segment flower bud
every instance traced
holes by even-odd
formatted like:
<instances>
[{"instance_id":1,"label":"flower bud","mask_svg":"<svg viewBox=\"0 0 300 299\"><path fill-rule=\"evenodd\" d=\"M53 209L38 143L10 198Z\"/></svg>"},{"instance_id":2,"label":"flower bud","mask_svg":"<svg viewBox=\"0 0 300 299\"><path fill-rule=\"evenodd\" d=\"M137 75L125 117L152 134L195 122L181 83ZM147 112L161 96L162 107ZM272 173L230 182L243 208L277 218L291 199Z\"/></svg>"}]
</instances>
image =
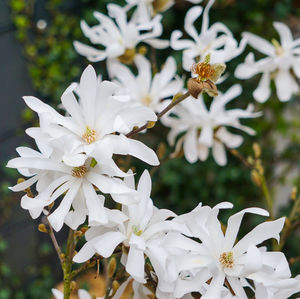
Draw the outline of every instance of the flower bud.
<instances>
[{"instance_id":1,"label":"flower bud","mask_svg":"<svg viewBox=\"0 0 300 299\"><path fill-rule=\"evenodd\" d=\"M112 283L112 292L113 290L112 295L114 295L120 286L119 282L116 280L115 279Z\"/></svg>"},{"instance_id":2,"label":"flower bud","mask_svg":"<svg viewBox=\"0 0 300 299\"><path fill-rule=\"evenodd\" d=\"M116 258L114 257L112 257L109 262L107 270L107 274L109 278L113 277L114 274L116 270L117 264Z\"/></svg>"},{"instance_id":3,"label":"flower bud","mask_svg":"<svg viewBox=\"0 0 300 299\"><path fill-rule=\"evenodd\" d=\"M251 172L251 176L253 183L260 187L261 186L261 182L260 177L257 171L258 170L252 170Z\"/></svg>"},{"instance_id":4,"label":"flower bud","mask_svg":"<svg viewBox=\"0 0 300 299\"><path fill-rule=\"evenodd\" d=\"M44 233L48 233L48 229L46 228L45 224L42 223L38 225L38 229L39 231Z\"/></svg>"},{"instance_id":5,"label":"flower bud","mask_svg":"<svg viewBox=\"0 0 300 299\"><path fill-rule=\"evenodd\" d=\"M73 281L75 280L71 281L70 288L72 292L75 288L76 290L76 286L77 286L75 281Z\"/></svg>"},{"instance_id":6,"label":"flower bud","mask_svg":"<svg viewBox=\"0 0 300 299\"><path fill-rule=\"evenodd\" d=\"M291 198L292 200L296 200L298 190L297 187L294 186L292 189L291 194Z\"/></svg>"},{"instance_id":7,"label":"flower bud","mask_svg":"<svg viewBox=\"0 0 300 299\"><path fill-rule=\"evenodd\" d=\"M147 124L147 128L153 128L155 126L156 122L154 121L149 121Z\"/></svg>"},{"instance_id":8,"label":"flower bud","mask_svg":"<svg viewBox=\"0 0 300 299\"><path fill-rule=\"evenodd\" d=\"M163 159L166 153L166 144L162 142L161 142L158 147L157 151L157 155L160 160Z\"/></svg>"},{"instance_id":9,"label":"flower bud","mask_svg":"<svg viewBox=\"0 0 300 299\"><path fill-rule=\"evenodd\" d=\"M256 159L260 158L261 154L261 148L259 144L258 143L254 143L252 146L255 156Z\"/></svg>"}]
</instances>

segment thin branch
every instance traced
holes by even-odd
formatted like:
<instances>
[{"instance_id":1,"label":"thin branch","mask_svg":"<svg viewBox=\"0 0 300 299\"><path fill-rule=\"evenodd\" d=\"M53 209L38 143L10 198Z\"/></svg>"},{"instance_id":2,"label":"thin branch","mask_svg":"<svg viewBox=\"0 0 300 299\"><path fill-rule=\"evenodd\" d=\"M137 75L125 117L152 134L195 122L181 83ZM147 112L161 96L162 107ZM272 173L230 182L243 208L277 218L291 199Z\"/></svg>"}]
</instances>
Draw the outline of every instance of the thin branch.
<instances>
[{"instance_id":1,"label":"thin branch","mask_svg":"<svg viewBox=\"0 0 300 299\"><path fill-rule=\"evenodd\" d=\"M62 252L59 246L57 241L52 227L48 219L48 217L44 217L46 218L47 225L49 226L49 234L51 238L53 244L59 258L61 264L63 264L64 261L62 257Z\"/></svg>"},{"instance_id":2,"label":"thin branch","mask_svg":"<svg viewBox=\"0 0 300 299\"><path fill-rule=\"evenodd\" d=\"M191 94L188 92L173 100L172 101L168 106L159 113L157 115L157 120L158 120L165 114L169 111L175 106L187 98ZM127 134L126 133L126 137L130 138L131 137L144 130L147 129L148 125L148 123L138 128L133 130Z\"/></svg>"}]
</instances>

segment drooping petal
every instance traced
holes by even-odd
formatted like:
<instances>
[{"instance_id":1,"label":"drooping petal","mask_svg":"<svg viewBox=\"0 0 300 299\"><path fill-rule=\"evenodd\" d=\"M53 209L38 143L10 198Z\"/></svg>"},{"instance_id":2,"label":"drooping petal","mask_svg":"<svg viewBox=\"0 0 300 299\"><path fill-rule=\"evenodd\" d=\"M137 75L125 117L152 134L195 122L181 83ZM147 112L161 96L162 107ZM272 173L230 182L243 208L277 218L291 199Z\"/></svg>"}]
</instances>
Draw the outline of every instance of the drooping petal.
<instances>
[{"instance_id":1,"label":"drooping petal","mask_svg":"<svg viewBox=\"0 0 300 299\"><path fill-rule=\"evenodd\" d=\"M131 246L129 250L126 266L126 271L137 281L141 283L145 283L146 281L144 277L144 267L145 263L144 258L144 253L143 251L138 249L133 246Z\"/></svg>"},{"instance_id":2,"label":"drooping petal","mask_svg":"<svg viewBox=\"0 0 300 299\"><path fill-rule=\"evenodd\" d=\"M234 247L234 252L237 254L241 254L246 251L249 247L251 245L257 245L268 239L273 238L275 238L278 242L279 238L279 234L283 227L285 221L284 217L280 218L280 219L263 223L257 226L250 232L241 239ZM236 233L233 233L229 235L233 235Z\"/></svg>"},{"instance_id":3,"label":"drooping petal","mask_svg":"<svg viewBox=\"0 0 300 299\"><path fill-rule=\"evenodd\" d=\"M267 70L267 72L264 72L261 78L258 86L253 93L253 98L254 96L255 100L261 103L263 103L269 98L271 93L270 82L270 74Z\"/></svg>"},{"instance_id":4,"label":"drooping petal","mask_svg":"<svg viewBox=\"0 0 300 299\"><path fill-rule=\"evenodd\" d=\"M92 244L94 245L93 246L97 252L99 254L106 258L111 256L117 245L124 241L126 238L126 236L120 232L112 232L114 231L103 234L102 236L98 237L96 242Z\"/></svg>"}]
</instances>

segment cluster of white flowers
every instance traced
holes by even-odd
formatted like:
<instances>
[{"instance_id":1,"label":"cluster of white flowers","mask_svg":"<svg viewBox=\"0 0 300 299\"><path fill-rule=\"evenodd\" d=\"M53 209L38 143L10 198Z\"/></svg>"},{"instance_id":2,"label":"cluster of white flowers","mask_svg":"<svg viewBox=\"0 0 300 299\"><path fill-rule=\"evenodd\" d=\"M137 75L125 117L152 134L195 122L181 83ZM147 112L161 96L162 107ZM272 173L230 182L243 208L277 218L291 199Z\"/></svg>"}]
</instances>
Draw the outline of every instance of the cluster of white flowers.
<instances>
[{"instance_id":1,"label":"cluster of white flowers","mask_svg":"<svg viewBox=\"0 0 300 299\"><path fill-rule=\"evenodd\" d=\"M182 62L184 70L189 71L194 63L205 60L196 71L195 84L214 84L217 77L210 65L209 57L214 64L224 64L243 52L247 43L271 57L255 62L252 53L247 56L246 61L237 68L235 76L245 79L263 71L263 77L254 95L255 99L262 102L270 96L270 74L274 73L278 96L283 101L288 100L298 89L294 76L300 76L299 40L293 41L289 29L279 22L274 25L281 36L281 47L277 41L273 45L249 33L245 33L239 45L228 28L223 23L216 23L209 27L208 13L214 2L210 0L204 9L200 35L193 24L202 14L202 6L193 6L186 14L184 28L192 40L180 39L183 33L178 30L173 32L169 41L158 39L162 33L161 15L156 15L171 6L174 1L142 0L128 0L125 8L114 4L107 5L109 17L96 11L94 15L101 23L90 28L84 21L80 24L84 34L94 44L101 45L103 49L97 49L78 42L74 44L77 51L92 61L107 60L107 68L111 81L101 81L92 66L85 68L79 83L72 83L61 96L62 115L35 97L24 97L25 102L39 117L39 127L30 128L25 131L36 143L38 151L25 147L16 148L20 157L10 160L7 166L18 170L21 175L29 178L10 188L16 193L36 185L35 198L28 193L22 197L21 205L34 219L44 213L55 231L59 231L65 223L74 231L87 221L89 228L85 233L86 243L73 258L74 263L82 263L91 259L96 254L106 258L110 258L117 248L122 248L121 262L129 276L112 298L118 299L131 281L135 298L145 298L152 293L154 284L156 297L160 299L192 298L192 292L198 292L203 299L233 298L245 299L249 295L258 299L284 299L300 290L300 277L292 278L284 253L267 251L266 247L257 247L268 239L278 239L284 224L284 218L260 224L237 242L237 237L244 213L269 216L268 211L258 208L248 208L230 217L225 232L218 216L219 210L232 208L232 204L225 202L211 208L200 204L190 213L178 216L172 211L155 207L150 197L152 184L149 172L145 169L135 188L134 173L119 168L114 155L130 155L156 167L160 163L154 151L138 140L132 139L129 133L149 122L157 123L159 113L185 92L184 81L177 73L177 63L173 57L168 57L162 69L154 72L151 68L151 62L135 48L142 42L158 49L170 46L175 50L183 50ZM162 124L170 128L168 140L172 147L177 142L175 153L183 148L187 162L206 161L211 147L215 161L222 167L227 163L226 148L237 148L243 143L243 137L230 132L228 128L254 135L255 131L241 123L241 119L261 117L261 112L255 112L252 103L246 109L236 108L226 110L225 105L242 94L242 87L236 84L213 99L209 106L201 92L196 98L192 93L183 101L162 117ZM107 208L105 198L107 194L122 206L120 210ZM88 299L92 297L85 291L79 289L79 297ZM122 62L131 62L136 66L137 74ZM55 298L63 298L63 294L53 288ZM128 11L133 10L131 20L127 20ZM147 264L152 270L146 272Z\"/></svg>"}]
</instances>

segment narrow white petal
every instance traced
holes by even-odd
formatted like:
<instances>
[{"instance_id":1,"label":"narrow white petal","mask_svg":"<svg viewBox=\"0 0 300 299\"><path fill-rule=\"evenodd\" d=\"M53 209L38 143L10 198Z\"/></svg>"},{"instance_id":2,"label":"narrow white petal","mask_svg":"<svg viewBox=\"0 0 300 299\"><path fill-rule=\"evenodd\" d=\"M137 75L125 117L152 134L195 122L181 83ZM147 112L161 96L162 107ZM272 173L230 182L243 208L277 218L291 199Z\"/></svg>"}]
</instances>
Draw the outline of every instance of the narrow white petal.
<instances>
[{"instance_id":1,"label":"narrow white petal","mask_svg":"<svg viewBox=\"0 0 300 299\"><path fill-rule=\"evenodd\" d=\"M106 258L111 256L117 246L126 239L126 236L119 232L108 232L97 238L97 242L93 243L93 247L95 248L96 252Z\"/></svg>"},{"instance_id":2,"label":"narrow white petal","mask_svg":"<svg viewBox=\"0 0 300 299\"><path fill-rule=\"evenodd\" d=\"M137 281L141 283L145 283L146 281L144 278L144 267L145 263L144 258L144 252L135 248L134 246L131 246L129 250L128 257L126 265L126 271Z\"/></svg>"}]
</instances>

